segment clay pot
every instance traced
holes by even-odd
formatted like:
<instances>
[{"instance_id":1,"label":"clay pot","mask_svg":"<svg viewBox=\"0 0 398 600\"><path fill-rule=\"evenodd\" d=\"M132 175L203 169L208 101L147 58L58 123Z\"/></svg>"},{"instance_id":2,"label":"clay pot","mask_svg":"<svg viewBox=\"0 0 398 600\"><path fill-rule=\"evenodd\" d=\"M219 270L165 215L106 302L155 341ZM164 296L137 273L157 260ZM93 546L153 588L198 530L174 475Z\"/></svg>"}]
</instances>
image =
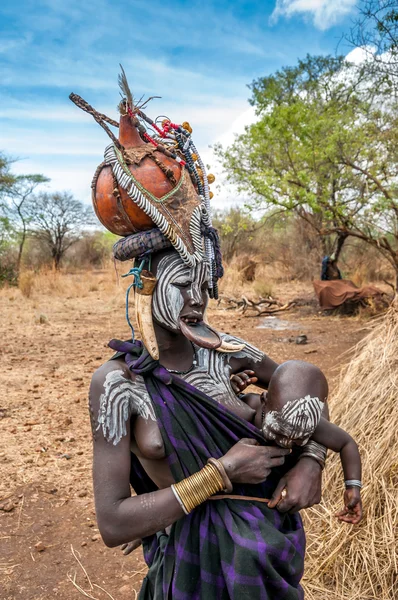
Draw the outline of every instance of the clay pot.
<instances>
[{"instance_id":1,"label":"clay pot","mask_svg":"<svg viewBox=\"0 0 398 600\"><path fill-rule=\"evenodd\" d=\"M118 193L114 193L115 187L111 166L104 166L100 173L92 197L94 209L98 218L105 227L114 234L125 236L140 231L150 229L155 226L151 219L130 199L125 190L118 186ZM174 187L163 172L151 158L146 157L138 164L129 165L129 169L143 186L156 197L160 198L166 194ZM119 140L126 150L140 146L146 146L132 120L129 115L120 117L119 134ZM160 152L156 151L156 155L166 167L171 168L177 181L181 175L181 168L178 162L166 156Z\"/></svg>"}]
</instances>

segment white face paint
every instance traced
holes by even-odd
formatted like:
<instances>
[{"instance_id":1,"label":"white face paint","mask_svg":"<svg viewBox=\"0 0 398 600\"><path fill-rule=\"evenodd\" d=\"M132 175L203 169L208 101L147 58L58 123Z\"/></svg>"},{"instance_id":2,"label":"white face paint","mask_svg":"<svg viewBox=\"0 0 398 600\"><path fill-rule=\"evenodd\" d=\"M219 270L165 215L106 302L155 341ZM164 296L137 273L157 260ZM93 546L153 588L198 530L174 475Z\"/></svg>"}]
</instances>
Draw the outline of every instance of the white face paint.
<instances>
[{"instance_id":1,"label":"white face paint","mask_svg":"<svg viewBox=\"0 0 398 600\"><path fill-rule=\"evenodd\" d=\"M103 434L106 439L116 445L127 432L126 427L126 423L133 414L141 417L146 420L151 419L156 421L154 410L149 396L146 390L145 384L140 385L138 381L132 381L125 378L122 370L117 370L107 373L104 384L104 391L100 397L100 406L99 410L97 430L102 429Z\"/></svg>"},{"instance_id":2,"label":"white face paint","mask_svg":"<svg viewBox=\"0 0 398 600\"><path fill-rule=\"evenodd\" d=\"M262 429L265 438L270 441L275 441L279 446L290 447L295 444L301 446L306 444L315 430L320 420L324 404L318 397L312 397L308 395L303 398L289 401L284 405L280 411L266 411Z\"/></svg>"},{"instance_id":3,"label":"white face paint","mask_svg":"<svg viewBox=\"0 0 398 600\"><path fill-rule=\"evenodd\" d=\"M209 278L209 271L207 263L200 263L192 268L188 267L179 256L173 254L165 257L159 262L157 273L157 284L154 291L152 302L152 311L154 319L159 323L173 330L179 330L179 316L184 305L184 301L181 290L185 289L188 296L194 301L198 303L202 303L202 288Z\"/></svg>"}]
</instances>

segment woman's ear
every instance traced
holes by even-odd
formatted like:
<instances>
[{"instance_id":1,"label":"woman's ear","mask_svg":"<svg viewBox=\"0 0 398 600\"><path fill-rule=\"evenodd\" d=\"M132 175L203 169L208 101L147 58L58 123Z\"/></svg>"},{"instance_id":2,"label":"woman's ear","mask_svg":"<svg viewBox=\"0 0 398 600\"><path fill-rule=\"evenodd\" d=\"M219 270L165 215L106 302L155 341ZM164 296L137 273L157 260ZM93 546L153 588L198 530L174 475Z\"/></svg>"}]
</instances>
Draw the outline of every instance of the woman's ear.
<instances>
[{"instance_id":1,"label":"woman's ear","mask_svg":"<svg viewBox=\"0 0 398 600\"><path fill-rule=\"evenodd\" d=\"M268 393L267 391L263 391L261 394L260 398L261 402L264 406L267 406L268 402Z\"/></svg>"}]
</instances>

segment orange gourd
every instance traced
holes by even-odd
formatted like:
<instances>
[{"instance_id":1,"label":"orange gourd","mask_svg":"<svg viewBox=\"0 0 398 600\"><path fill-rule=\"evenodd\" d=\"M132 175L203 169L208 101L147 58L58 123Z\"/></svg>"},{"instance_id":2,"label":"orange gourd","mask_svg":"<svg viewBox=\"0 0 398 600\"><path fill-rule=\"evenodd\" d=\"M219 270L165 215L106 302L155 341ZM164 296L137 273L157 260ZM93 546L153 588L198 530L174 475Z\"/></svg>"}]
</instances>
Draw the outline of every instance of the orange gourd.
<instances>
[{"instance_id":1,"label":"orange gourd","mask_svg":"<svg viewBox=\"0 0 398 600\"><path fill-rule=\"evenodd\" d=\"M155 226L152 220L137 206L124 189L119 187L114 179L111 166L103 166L96 180L93 190L92 197L94 209L98 218L105 227L113 233L122 236L126 236L139 231L151 229ZM159 199L172 189L173 185L162 170L150 157L146 156L137 164L130 164L129 168L139 182L150 192ZM119 141L126 150L148 145L141 138L138 131L129 115L121 115L119 129ZM179 181L181 174L181 168L178 162L155 150L155 155L165 166L173 171L175 179Z\"/></svg>"}]
</instances>

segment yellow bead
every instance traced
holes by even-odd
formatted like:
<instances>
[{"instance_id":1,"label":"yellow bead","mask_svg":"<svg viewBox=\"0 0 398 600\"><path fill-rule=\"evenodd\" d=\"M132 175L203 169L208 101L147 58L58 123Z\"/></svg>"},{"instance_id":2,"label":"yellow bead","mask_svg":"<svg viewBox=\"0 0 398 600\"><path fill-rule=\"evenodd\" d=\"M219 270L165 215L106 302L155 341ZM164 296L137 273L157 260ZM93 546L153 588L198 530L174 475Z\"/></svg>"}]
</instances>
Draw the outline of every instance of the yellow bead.
<instances>
[{"instance_id":1,"label":"yellow bead","mask_svg":"<svg viewBox=\"0 0 398 600\"><path fill-rule=\"evenodd\" d=\"M209 195L209 196L211 200L214 196L213 192L211 191L210 190Z\"/></svg>"},{"instance_id":2,"label":"yellow bead","mask_svg":"<svg viewBox=\"0 0 398 600\"><path fill-rule=\"evenodd\" d=\"M192 128L189 123L190 122L183 122L182 125L182 127L190 133L192 133Z\"/></svg>"},{"instance_id":3,"label":"yellow bead","mask_svg":"<svg viewBox=\"0 0 398 600\"><path fill-rule=\"evenodd\" d=\"M208 179L208 183L210 184L214 183L215 179L215 177L212 173L208 174L207 179Z\"/></svg>"},{"instance_id":4,"label":"yellow bead","mask_svg":"<svg viewBox=\"0 0 398 600\"><path fill-rule=\"evenodd\" d=\"M199 176L199 177L203 178L203 173L201 168L199 167L197 168L197 172Z\"/></svg>"},{"instance_id":5,"label":"yellow bead","mask_svg":"<svg viewBox=\"0 0 398 600\"><path fill-rule=\"evenodd\" d=\"M194 153L191 155L193 161L196 162L198 159L198 155Z\"/></svg>"}]
</instances>

